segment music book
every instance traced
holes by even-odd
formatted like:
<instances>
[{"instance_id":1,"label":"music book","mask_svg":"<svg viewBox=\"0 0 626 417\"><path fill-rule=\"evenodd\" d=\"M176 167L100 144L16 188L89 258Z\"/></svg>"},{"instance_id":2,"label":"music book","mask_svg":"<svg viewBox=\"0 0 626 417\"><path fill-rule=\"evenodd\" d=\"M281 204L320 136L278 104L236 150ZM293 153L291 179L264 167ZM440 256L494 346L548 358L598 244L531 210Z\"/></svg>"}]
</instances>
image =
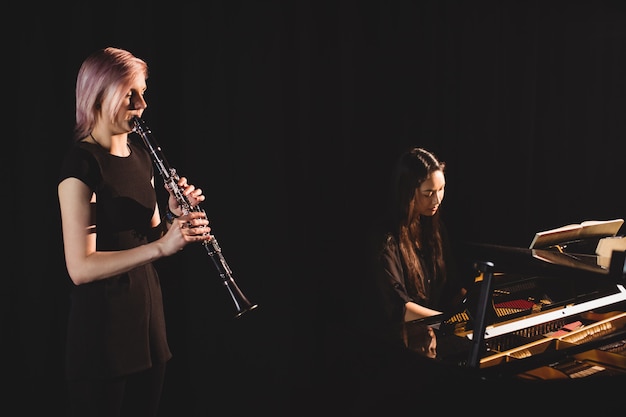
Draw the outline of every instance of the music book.
<instances>
[{"instance_id":1,"label":"music book","mask_svg":"<svg viewBox=\"0 0 626 417\"><path fill-rule=\"evenodd\" d=\"M626 236L608 236L600 239L597 245L595 252L597 256L597 263L602 266L608 268L610 267L611 259L614 251L620 251L622 252L626 251Z\"/></svg>"},{"instance_id":2,"label":"music book","mask_svg":"<svg viewBox=\"0 0 626 417\"><path fill-rule=\"evenodd\" d=\"M591 220L585 221L579 224L572 224L536 233L529 247L530 249L539 248L545 248L559 244L591 238L601 238L615 236L624 222L624 219L615 219L611 220Z\"/></svg>"}]
</instances>

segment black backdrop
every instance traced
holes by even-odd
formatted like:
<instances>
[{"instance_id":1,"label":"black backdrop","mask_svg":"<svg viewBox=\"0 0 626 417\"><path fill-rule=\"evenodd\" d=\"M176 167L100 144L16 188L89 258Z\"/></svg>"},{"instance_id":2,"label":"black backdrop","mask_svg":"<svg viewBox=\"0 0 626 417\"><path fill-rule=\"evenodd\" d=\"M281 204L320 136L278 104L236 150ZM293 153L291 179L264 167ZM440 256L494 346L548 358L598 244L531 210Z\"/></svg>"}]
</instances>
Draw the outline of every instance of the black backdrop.
<instances>
[{"instance_id":1,"label":"black backdrop","mask_svg":"<svg viewBox=\"0 0 626 417\"><path fill-rule=\"evenodd\" d=\"M20 215L5 218L17 231L9 240L8 263L20 265L4 275L2 310L2 337L11 384L8 393L29 416L40 406L51 413L64 413L63 342L69 283L64 267L55 179L62 155L69 144L74 120L74 81L81 61L95 49L110 45L126 48L147 61L150 67L145 118L172 165L205 190L212 226L240 287L260 308L234 321L232 307L205 253L193 247L161 263L170 338L174 353L163 398L163 415L209 415L220 409L222 415L248 415L257 411L278 415L302 415L330 401L324 388L337 389L325 357L337 327L354 319L352 307L364 269L364 243L383 208L387 178L394 159L408 144L424 145L448 163L446 197L442 210L455 241L470 241L526 247L536 231L582 221L626 217L626 201L623 184L626 125L626 3L619 1L270 1L180 1L158 6L149 1L102 2L24 3L14 17L17 29L6 41L19 45L18 139L7 138L16 151L2 158L12 169L5 178L13 190L4 207Z\"/></svg>"}]
</instances>

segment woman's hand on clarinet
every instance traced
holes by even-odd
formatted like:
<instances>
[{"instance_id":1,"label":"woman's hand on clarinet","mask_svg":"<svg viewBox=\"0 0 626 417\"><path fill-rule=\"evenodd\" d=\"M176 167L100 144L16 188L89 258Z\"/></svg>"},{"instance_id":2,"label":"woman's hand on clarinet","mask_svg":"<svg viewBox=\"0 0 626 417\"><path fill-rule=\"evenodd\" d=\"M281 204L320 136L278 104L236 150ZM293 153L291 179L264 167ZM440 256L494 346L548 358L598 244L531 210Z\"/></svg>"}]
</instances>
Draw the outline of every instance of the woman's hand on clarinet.
<instances>
[{"instance_id":1,"label":"woman's hand on clarinet","mask_svg":"<svg viewBox=\"0 0 626 417\"><path fill-rule=\"evenodd\" d=\"M176 217L173 221L167 232L162 239L163 247L163 251L166 256L171 255L183 249L188 243L206 241L211 239L209 223L205 213L201 210L193 211L183 215L183 210L177 198L177 193L170 189L166 183L166 188L169 192L168 207L169 211ZM177 182L178 190L186 197L187 201L191 207L195 207L205 200L202 190L187 182L187 177L180 177Z\"/></svg>"},{"instance_id":2,"label":"woman's hand on clarinet","mask_svg":"<svg viewBox=\"0 0 626 417\"><path fill-rule=\"evenodd\" d=\"M202 189L196 188L193 184L189 184L186 177L180 177L178 180L178 185L184 196L186 196L191 206L195 207L205 200L205 197L202 192ZM173 190L171 190L165 184L165 186L169 193L168 205L171 212L178 216L182 215L182 210L178 201L176 195ZM171 207L176 207L176 209L172 210Z\"/></svg>"},{"instance_id":3,"label":"woman's hand on clarinet","mask_svg":"<svg viewBox=\"0 0 626 417\"><path fill-rule=\"evenodd\" d=\"M186 214L175 219L165 235L161 238L162 248L164 255L168 256L180 251L189 243L207 241L211 239L209 223L204 212L198 211Z\"/></svg>"}]
</instances>

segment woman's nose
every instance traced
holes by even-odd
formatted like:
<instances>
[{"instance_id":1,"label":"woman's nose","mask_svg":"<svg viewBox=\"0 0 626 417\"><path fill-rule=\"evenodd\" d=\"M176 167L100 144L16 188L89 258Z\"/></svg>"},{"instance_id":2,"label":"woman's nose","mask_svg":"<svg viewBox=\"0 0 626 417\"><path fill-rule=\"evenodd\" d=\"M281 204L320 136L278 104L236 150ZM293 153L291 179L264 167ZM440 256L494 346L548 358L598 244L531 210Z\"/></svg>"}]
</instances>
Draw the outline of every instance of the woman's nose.
<instances>
[{"instance_id":1,"label":"woman's nose","mask_svg":"<svg viewBox=\"0 0 626 417\"><path fill-rule=\"evenodd\" d=\"M147 103L143 97L144 96L139 95L135 97L132 104L133 106L133 110L144 109L147 107Z\"/></svg>"}]
</instances>

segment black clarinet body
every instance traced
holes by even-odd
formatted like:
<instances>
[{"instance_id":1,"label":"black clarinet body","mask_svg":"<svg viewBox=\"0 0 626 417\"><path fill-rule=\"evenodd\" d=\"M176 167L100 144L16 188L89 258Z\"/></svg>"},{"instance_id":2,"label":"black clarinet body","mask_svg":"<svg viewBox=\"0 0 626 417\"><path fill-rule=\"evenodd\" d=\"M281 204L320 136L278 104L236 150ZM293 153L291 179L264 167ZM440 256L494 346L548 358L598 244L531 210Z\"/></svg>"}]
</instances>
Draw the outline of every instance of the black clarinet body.
<instances>
[{"instance_id":1,"label":"black clarinet body","mask_svg":"<svg viewBox=\"0 0 626 417\"><path fill-rule=\"evenodd\" d=\"M157 170L168 188L172 190L184 214L192 212L206 212L198 205L192 206L187 198L178 184L179 177L175 169L170 166L165 157L162 150L153 136L151 131L140 117L133 117L132 121L133 125L133 131L139 135L148 151ZM226 288L236 308L236 317L239 317L245 313L257 307L257 305L250 302L240 289L233 277L232 272L225 259L217 240L214 235L211 235L211 240L201 242L217 269L223 284Z\"/></svg>"}]
</instances>

